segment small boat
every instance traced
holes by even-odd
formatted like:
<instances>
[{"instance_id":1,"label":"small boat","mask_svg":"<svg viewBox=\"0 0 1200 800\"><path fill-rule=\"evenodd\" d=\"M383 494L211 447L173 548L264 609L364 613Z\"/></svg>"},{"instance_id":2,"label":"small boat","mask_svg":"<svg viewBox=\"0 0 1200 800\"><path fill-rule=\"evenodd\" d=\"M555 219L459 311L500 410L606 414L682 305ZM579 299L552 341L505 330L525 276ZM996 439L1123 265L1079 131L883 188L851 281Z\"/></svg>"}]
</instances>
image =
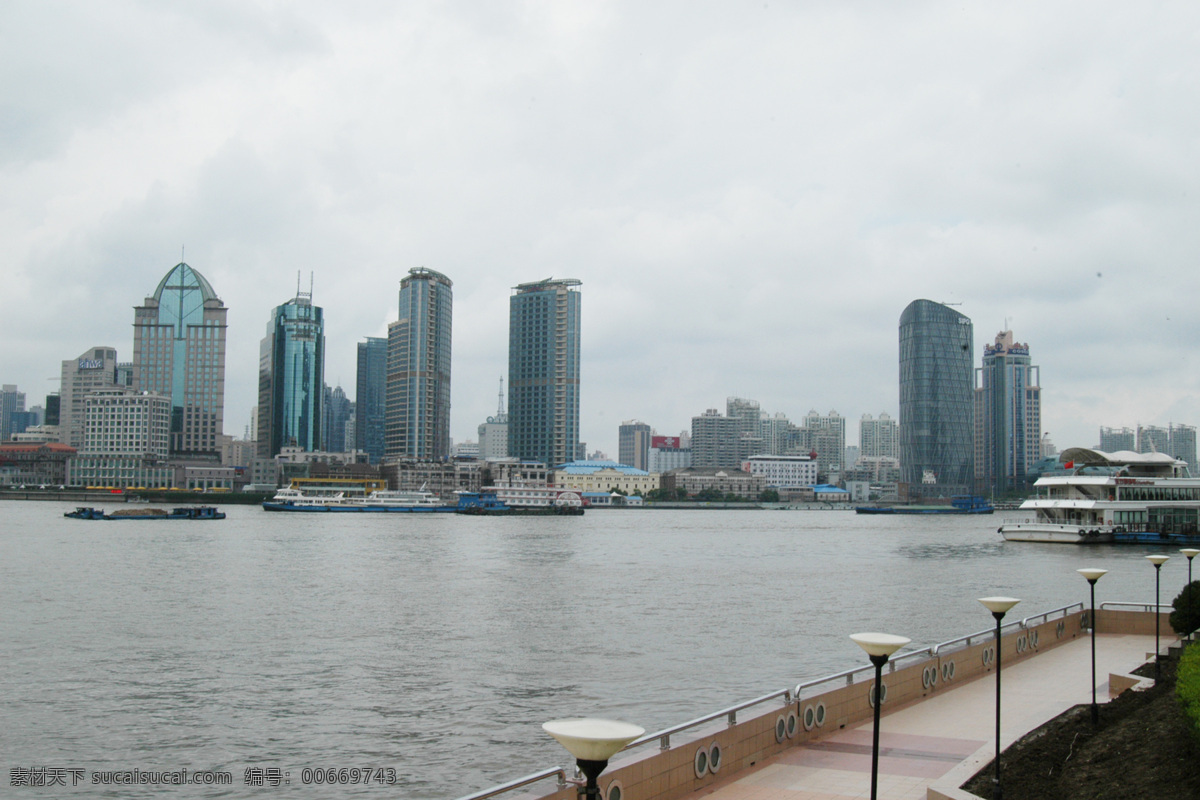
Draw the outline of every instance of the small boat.
<instances>
[{"instance_id":1,"label":"small boat","mask_svg":"<svg viewBox=\"0 0 1200 800\"><path fill-rule=\"evenodd\" d=\"M90 507L80 507L72 512L65 512L64 516L70 518L94 520L162 520L175 519L198 520L221 520L226 518L226 514L211 506L200 506L196 507L178 507L168 511L157 508L145 508L121 509L107 515L103 510Z\"/></svg>"},{"instance_id":2,"label":"small boat","mask_svg":"<svg viewBox=\"0 0 1200 800\"><path fill-rule=\"evenodd\" d=\"M857 514L889 514L910 515L947 514L993 514L994 506L985 498L972 495L957 495L952 497L950 505L871 506L860 506L855 509Z\"/></svg>"}]
</instances>

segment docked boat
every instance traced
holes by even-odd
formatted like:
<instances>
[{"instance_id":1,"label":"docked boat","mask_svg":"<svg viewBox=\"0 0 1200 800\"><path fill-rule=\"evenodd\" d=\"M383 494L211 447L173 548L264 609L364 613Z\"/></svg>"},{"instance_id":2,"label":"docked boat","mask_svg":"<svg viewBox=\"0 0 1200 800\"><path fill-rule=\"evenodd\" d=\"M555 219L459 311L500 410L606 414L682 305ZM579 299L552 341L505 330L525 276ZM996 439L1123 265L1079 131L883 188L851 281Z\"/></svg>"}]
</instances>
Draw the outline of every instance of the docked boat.
<instances>
[{"instance_id":1,"label":"docked boat","mask_svg":"<svg viewBox=\"0 0 1200 800\"><path fill-rule=\"evenodd\" d=\"M1022 503L1018 513L1001 525L997 531L1009 541L1082 544L1097 543L1124 543L1178 545L1200 545L1200 479L1191 477L1186 463L1163 453L1106 452L1083 448L1069 448L1059 456L1066 474L1042 476L1035 484L1036 495Z\"/></svg>"},{"instance_id":2,"label":"docked boat","mask_svg":"<svg viewBox=\"0 0 1200 800\"><path fill-rule=\"evenodd\" d=\"M272 500L262 502L263 509L269 511L300 512L452 512L456 510L456 505L446 505L434 494L425 490L407 491L376 490L363 497L347 497L342 492L326 495L312 495L295 488L285 488L278 491Z\"/></svg>"},{"instance_id":3,"label":"docked boat","mask_svg":"<svg viewBox=\"0 0 1200 800\"><path fill-rule=\"evenodd\" d=\"M581 515L585 512L583 500L577 492L556 490L551 487L519 487L524 491L515 493L506 492L506 496L519 500L510 506L501 496L503 489L496 487L487 487L478 492L459 492L456 513L470 515L531 515L544 514Z\"/></svg>"},{"instance_id":4,"label":"docked boat","mask_svg":"<svg viewBox=\"0 0 1200 800\"><path fill-rule=\"evenodd\" d=\"M990 514L994 512L994 507L986 498L970 495L957 495L952 497L950 505L919 505L897 506L860 506L855 509L857 514L891 514L912 515L935 514Z\"/></svg>"}]
</instances>

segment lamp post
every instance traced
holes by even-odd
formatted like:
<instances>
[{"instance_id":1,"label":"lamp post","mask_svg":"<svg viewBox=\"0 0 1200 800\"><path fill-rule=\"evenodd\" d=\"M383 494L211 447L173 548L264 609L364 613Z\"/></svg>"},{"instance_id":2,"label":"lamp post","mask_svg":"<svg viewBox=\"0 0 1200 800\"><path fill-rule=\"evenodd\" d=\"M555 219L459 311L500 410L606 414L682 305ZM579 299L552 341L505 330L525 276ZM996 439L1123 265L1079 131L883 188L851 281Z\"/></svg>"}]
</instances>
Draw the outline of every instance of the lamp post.
<instances>
[{"instance_id":1,"label":"lamp post","mask_svg":"<svg viewBox=\"0 0 1200 800\"><path fill-rule=\"evenodd\" d=\"M871 663L875 665L875 680L874 725L871 782L871 800L877 800L877 788L880 718L882 701L881 683L883 666L894 652L910 642L909 638L881 633L858 633L849 637L869 655Z\"/></svg>"},{"instance_id":2,"label":"lamp post","mask_svg":"<svg viewBox=\"0 0 1200 800\"><path fill-rule=\"evenodd\" d=\"M1164 555L1148 555L1144 557L1153 564L1155 568L1156 583L1155 606L1155 637L1156 641L1155 660L1155 673L1156 681L1160 680L1159 634L1160 626L1159 599L1160 576L1162 564L1169 560L1169 557Z\"/></svg>"},{"instance_id":3,"label":"lamp post","mask_svg":"<svg viewBox=\"0 0 1200 800\"><path fill-rule=\"evenodd\" d=\"M980 603L984 605L992 614L996 621L996 633L995 644L996 664L995 757L994 762L995 766L993 782L994 786L993 796L994 800L1001 800L1002 794L1000 776L1000 759L1001 747L1000 743L1001 725L1001 653L1002 649L1001 636L1002 620L1008 610L1021 601L1018 599L1009 597L996 596L978 599Z\"/></svg>"},{"instance_id":4,"label":"lamp post","mask_svg":"<svg viewBox=\"0 0 1200 800\"><path fill-rule=\"evenodd\" d=\"M589 800L601 800L597 779L607 765L609 759L631 742L645 733L644 729L632 724L610 720L590 718L556 720L544 723L542 727L576 758L576 764L586 779L585 797Z\"/></svg>"},{"instance_id":5,"label":"lamp post","mask_svg":"<svg viewBox=\"0 0 1200 800\"><path fill-rule=\"evenodd\" d=\"M1094 568L1084 568L1076 570L1088 581L1090 586L1091 606L1090 614L1091 642L1091 675L1092 695L1091 712L1092 722L1094 726L1098 724L1098 709L1096 701L1096 660L1095 637L1096 633L1095 590L1095 584L1108 571L1104 569Z\"/></svg>"},{"instance_id":6,"label":"lamp post","mask_svg":"<svg viewBox=\"0 0 1200 800\"><path fill-rule=\"evenodd\" d=\"M1186 548L1179 551L1186 556L1188 560L1188 584L1192 583L1192 560L1196 555L1200 554L1200 549Z\"/></svg>"}]
</instances>

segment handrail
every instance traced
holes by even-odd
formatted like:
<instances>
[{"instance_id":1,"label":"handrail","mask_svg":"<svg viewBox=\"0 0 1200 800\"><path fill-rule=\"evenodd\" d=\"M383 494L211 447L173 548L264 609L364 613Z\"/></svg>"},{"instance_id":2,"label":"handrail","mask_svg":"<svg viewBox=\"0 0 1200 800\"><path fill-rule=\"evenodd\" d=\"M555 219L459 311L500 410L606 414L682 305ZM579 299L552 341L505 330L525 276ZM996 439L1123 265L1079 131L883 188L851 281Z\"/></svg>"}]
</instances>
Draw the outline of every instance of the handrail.
<instances>
[{"instance_id":1,"label":"handrail","mask_svg":"<svg viewBox=\"0 0 1200 800\"><path fill-rule=\"evenodd\" d=\"M1123 607L1140 609L1148 612L1157 609L1158 613L1174 611L1173 605L1164 605L1153 603L1126 602L1120 601L1105 601L1099 604L1101 609L1105 609L1109 607Z\"/></svg>"},{"instance_id":2,"label":"handrail","mask_svg":"<svg viewBox=\"0 0 1200 800\"><path fill-rule=\"evenodd\" d=\"M655 740L660 740L660 750L670 750L670 735L726 716L728 727L736 726L736 716L737 712L782 696L784 705L788 705L791 701L791 692L786 689L781 691L776 691L687 722L647 735L635 740L622 749L629 750Z\"/></svg>"},{"instance_id":3,"label":"handrail","mask_svg":"<svg viewBox=\"0 0 1200 800\"><path fill-rule=\"evenodd\" d=\"M459 798L459 800L483 800L536 782L552 776L558 775L558 786L561 788L567 785L566 771L560 767L555 767L525 776L512 781Z\"/></svg>"},{"instance_id":4,"label":"handrail","mask_svg":"<svg viewBox=\"0 0 1200 800\"><path fill-rule=\"evenodd\" d=\"M657 740L661 750L669 750L672 735L726 716L730 727L736 725L736 712L782 697L785 706L800 698L802 690L843 678L851 685L858 673L873 672L874 666L866 665L797 684L794 689L778 690L669 728L636 739L623 749L629 750ZM996 628L990 628L930 646L900 654L889 660L889 671L894 671L898 662L924 657L936 657L943 649L960 644L971 646L975 638L994 637ZM568 784L563 768L552 768L493 788L462 797L457 800L483 800L555 775L559 775L559 788ZM1084 603L1078 602L1009 623L1006 627L1026 628L1035 620L1048 621L1054 615L1066 616L1077 607L1082 611ZM1132 603L1123 605L1140 606ZM1148 609L1152 604L1144 604Z\"/></svg>"}]
</instances>

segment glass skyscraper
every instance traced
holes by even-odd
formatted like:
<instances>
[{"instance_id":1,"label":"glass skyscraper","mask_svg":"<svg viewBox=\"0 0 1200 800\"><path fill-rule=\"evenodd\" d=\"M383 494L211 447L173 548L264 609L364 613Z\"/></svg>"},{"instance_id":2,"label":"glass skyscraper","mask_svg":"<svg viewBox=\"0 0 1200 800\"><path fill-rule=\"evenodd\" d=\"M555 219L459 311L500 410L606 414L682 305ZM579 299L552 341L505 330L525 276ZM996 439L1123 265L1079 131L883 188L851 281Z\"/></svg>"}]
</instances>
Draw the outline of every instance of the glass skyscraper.
<instances>
[{"instance_id":1,"label":"glass skyscraper","mask_svg":"<svg viewBox=\"0 0 1200 800\"><path fill-rule=\"evenodd\" d=\"M323 446L320 438L324 379L324 349L323 310L313 305L311 294L298 292L295 298L273 309L260 350L258 425L258 456L268 458L277 455L284 446L294 446L308 452L321 450Z\"/></svg>"},{"instance_id":2,"label":"glass skyscraper","mask_svg":"<svg viewBox=\"0 0 1200 800\"><path fill-rule=\"evenodd\" d=\"M371 464L379 464L384 455L385 403L386 384L387 338L369 337L357 345L356 393L355 408L355 449L366 452Z\"/></svg>"},{"instance_id":3,"label":"glass skyscraper","mask_svg":"<svg viewBox=\"0 0 1200 800\"><path fill-rule=\"evenodd\" d=\"M441 460L449 457L450 426L452 315L452 280L440 273L423 267L411 269L400 285L398 321L388 326L385 429L385 456L390 457L408 457L423 460Z\"/></svg>"},{"instance_id":4,"label":"glass skyscraper","mask_svg":"<svg viewBox=\"0 0 1200 800\"><path fill-rule=\"evenodd\" d=\"M985 345L982 367L976 370L976 475L980 485L999 493L1018 490L1025 486L1027 472L1041 457L1040 368L1031 364L1028 344L1014 343L1012 331L1004 331L997 335L994 345Z\"/></svg>"},{"instance_id":5,"label":"glass skyscraper","mask_svg":"<svg viewBox=\"0 0 1200 800\"><path fill-rule=\"evenodd\" d=\"M160 282L154 293L135 309L134 327L133 384L136 390L161 395L171 400L169 453L176 455L217 454L223 429L224 385L227 310L206 279L190 265L181 262L171 269Z\"/></svg>"},{"instance_id":6,"label":"glass skyscraper","mask_svg":"<svg viewBox=\"0 0 1200 800\"><path fill-rule=\"evenodd\" d=\"M510 299L508 449L509 457L541 462L553 467L579 458L580 322L580 281L576 279L550 280L517 285Z\"/></svg>"},{"instance_id":7,"label":"glass skyscraper","mask_svg":"<svg viewBox=\"0 0 1200 800\"><path fill-rule=\"evenodd\" d=\"M974 388L973 327L970 319L945 305L922 299L914 301L901 313L899 328L900 455L901 479L912 498L947 497L974 492Z\"/></svg>"}]
</instances>

